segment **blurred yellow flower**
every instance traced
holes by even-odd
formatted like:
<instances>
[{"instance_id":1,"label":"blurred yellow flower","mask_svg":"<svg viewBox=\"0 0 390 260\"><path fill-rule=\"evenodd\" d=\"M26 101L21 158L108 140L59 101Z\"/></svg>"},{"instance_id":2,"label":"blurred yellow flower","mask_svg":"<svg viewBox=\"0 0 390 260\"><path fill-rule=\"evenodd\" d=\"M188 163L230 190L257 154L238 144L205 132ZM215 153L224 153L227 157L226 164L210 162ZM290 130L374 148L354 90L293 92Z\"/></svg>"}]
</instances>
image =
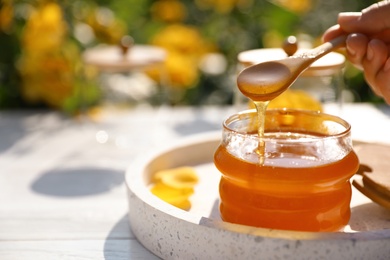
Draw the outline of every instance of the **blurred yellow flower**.
<instances>
[{"instance_id":1,"label":"blurred yellow flower","mask_svg":"<svg viewBox=\"0 0 390 260\"><path fill-rule=\"evenodd\" d=\"M193 86L197 82L199 77L199 73L197 64L197 60L182 54L182 53L172 51L168 53L166 64L166 68L169 76L169 82L172 87L177 88L184 88Z\"/></svg>"},{"instance_id":2,"label":"blurred yellow flower","mask_svg":"<svg viewBox=\"0 0 390 260\"><path fill-rule=\"evenodd\" d=\"M305 13L309 11L312 7L312 0L293 0L295 1L287 0L272 0L273 3L282 7L292 12L302 14L300 13Z\"/></svg>"},{"instance_id":3,"label":"blurred yellow flower","mask_svg":"<svg viewBox=\"0 0 390 260\"><path fill-rule=\"evenodd\" d=\"M72 68L69 60L61 56L55 57L56 56L48 57L50 56L35 60L29 60L30 64L26 64L26 68L23 72L24 85L23 92L24 96L27 100L35 102L42 101L50 106L58 108L62 107L63 102L72 94L73 88L73 81Z\"/></svg>"},{"instance_id":4,"label":"blurred yellow flower","mask_svg":"<svg viewBox=\"0 0 390 260\"><path fill-rule=\"evenodd\" d=\"M289 89L271 101L266 109L280 109L284 108L295 109L301 109L306 110L321 111L323 110L322 105L319 101L306 92L302 90L297 90ZM250 102L250 108L254 108L253 102Z\"/></svg>"},{"instance_id":5,"label":"blurred yellow flower","mask_svg":"<svg viewBox=\"0 0 390 260\"><path fill-rule=\"evenodd\" d=\"M2 0L2 4L0 6L0 31L7 32L10 28L12 23L14 10L13 7L12 2L14 1L10 0Z\"/></svg>"},{"instance_id":6,"label":"blurred yellow flower","mask_svg":"<svg viewBox=\"0 0 390 260\"><path fill-rule=\"evenodd\" d=\"M197 28L190 26L182 24L173 24L168 26L167 26L154 36L152 40L152 44L162 47L170 51L176 51L188 55L198 57L208 52L212 48L206 41L202 36Z\"/></svg>"},{"instance_id":7,"label":"blurred yellow flower","mask_svg":"<svg viewBox=\"0 0 390 260\"><path fill-rule=\"evenodd\" d=\"M77 60L78 52L76 48L66 42L67 26L63 19L62 13L60 7L54 2L44 4L35 9L28 19L22 35L22 40L23 50L19 65L23 83L22 86L22 95L28 101L34 103L43 102L53 107L61 108L65 100L72 94L74 81L73 68L73 64Z\"/></svg>"},{"instance_id":8,"label":"blurred yellow flower","mask_svg":"<svg viewBox=\"0 0 390 260\"><path fill-rule=\"evenodd\" d=\"M196 5L200 8L203 9L214 9L216 12L224 14L230 13L235 7L242 8L248 7L252 5L253 4L253 0L195 0Z\"/></svg>"},{"instance_id":9,"label":"blurred yellow flower","mask_svg":"<svg viewBox=\"0 0 390 260\"><path fill-rule=\"evenodd\" d=\"M104 43L111 44L119 44L122 37L126 35L127 29L126 24L122 21L116 18L113 12L109 9L104 7L98 8L93 8L90 12L85 22L92 28L95 35L98 40Z\"/></svg>"},{"instance_id":10,"label":"blurred yellow flower","mask_svg":"<svg viewBox=\"0 0 390 260\"><path fill-rule=\"evenodd\" d=\"M289 89L273 100L269 103L268 107L269 109L276 108L284 108L301 109L317 111L322 111L322 104L308 93L302 90L295 90Z\"/></svg>"},{"instance_id":11,"label":"blurred yellow flower","mask_svg":"<svg viewBox=\"0 0 390 260\"><path fill-rule=\"evenodd\" d=\"M187 15L187 11L185 6L180 1L176 0L159 0L152 4L151 9L152 16L154 19L163 21L168 22L183 22Z\"/></svg>"},{"instance_id":12,"label":"blurred yellow flower","mask_svg":"<svg viewBox=\"0 0 390 260\"><path fill-rule=\"evenodd\" d=\"M23 49L27 52L44 52L51 49L59 49L66 36L67 30L67 26L63 18L62 12L60 7L55 3L47 3L34 10L33 11L27 21L22 38Z\"/></svg>"},{"instance_id":13,"label":"blurred yellow flower","mask_svg":"<svg viewBox=\"0 0 390 260\"><path fill-rule=\"evenodd\" d=\"M203 55L213 50L215 48L207 42L201 35L199 31L194 27L188 26L181 24L173 24L166 27L154 36L151 42L152 44L166 49L167 55L166 67L170 85L175 88L188 88L194 86L199 77L198 65L200 60ZM156 71L149 71L149 75L155 78L159 76Z\"/></svg>"}]
</instances>

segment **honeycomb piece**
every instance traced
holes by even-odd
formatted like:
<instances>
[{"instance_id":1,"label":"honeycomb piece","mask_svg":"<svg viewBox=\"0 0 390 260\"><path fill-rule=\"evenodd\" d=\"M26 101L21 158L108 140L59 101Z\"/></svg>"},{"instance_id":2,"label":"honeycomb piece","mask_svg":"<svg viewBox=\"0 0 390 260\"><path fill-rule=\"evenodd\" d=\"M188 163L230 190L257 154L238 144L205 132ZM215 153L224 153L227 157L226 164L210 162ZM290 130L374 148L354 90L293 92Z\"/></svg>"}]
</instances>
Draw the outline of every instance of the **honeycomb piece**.
<instances>
[{"instance_id":1,"label":"honeycomb piece","mask_svg":"<svg viewBox=\"0 0 390 260\"><path fill-rule=\"evenodd\" d=\"M180 168L175 168L156 172L152 178L153 184L151 188L151 192L156 196L168 203L184 210L189 210L191 207L191 203L188 198L194 193L194 186L199 182L198 176L193 168L189 167L178 167Z\"/></svg>"},{"instance_id":2,"label":"honeycomb piece","mask_svg":"<svg viewBox=\"0 0 390 260\"><path fill-rule=\"evenodd\" d=\"M199 182L198 177L194 169L190 167L181 167L177 168L165 170L160 171L155 174L153 180L156 182L161 182L168 186L179 189L182 188L191 188Z\"/></svg>"}]
</instances>

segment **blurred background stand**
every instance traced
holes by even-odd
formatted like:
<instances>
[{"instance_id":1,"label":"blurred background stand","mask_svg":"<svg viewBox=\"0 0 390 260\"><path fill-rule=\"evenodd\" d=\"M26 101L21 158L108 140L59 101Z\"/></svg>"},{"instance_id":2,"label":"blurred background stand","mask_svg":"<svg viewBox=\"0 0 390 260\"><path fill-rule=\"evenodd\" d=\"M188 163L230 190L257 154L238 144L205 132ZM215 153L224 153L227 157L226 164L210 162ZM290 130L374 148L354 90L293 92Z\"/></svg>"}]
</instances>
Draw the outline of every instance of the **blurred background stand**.
<instances>
[{"instance_id":1,"label":"blurred background stand","mask_svg":"<svg viewBox=\"0 0 390 260\"><path fill-rule=\"evenodd\" d=\"M100 45L85 50L82 57L85 64L98 70L103 93L103 102L105 106L123 106L127 107L133 103L138 103L144 101L161 104L165 102L166 89L168 84L168 80L165 67L166 51L162 48L150 45L142 45L134 44L130 36L123 37L120 45ZM146 74L147 70L157 72L158 76L158 83Z\"/></svg>"},{"instance_id":2,"label":"blurred background stand","mask_svg":"<svg viewBox=\"0 0 390 260\"><path fill-rule=\"evenodd\" d=\"M154 106L160 106L166 103L168 92L168 79L165 66L166 56L166 51L162 48L151 45L144 45L134 44L133 40L129 35L122 38L121 44L115 45L99 45L85 50L82 56L85 66L92 68L97 70L102 92L102 104L98 112L98 121L96 132L96 141L103 144L114 142L116 146L124 148L130 146L134 146L136 141L130 133L130 129L134 129L134 118L131 118L129 109L134 110L142 109L146 111L154 111ZM150 71L157 75L155 80L149 75ZM140 138L146 142L145 138Z\"/></svg>"}]
</instances>

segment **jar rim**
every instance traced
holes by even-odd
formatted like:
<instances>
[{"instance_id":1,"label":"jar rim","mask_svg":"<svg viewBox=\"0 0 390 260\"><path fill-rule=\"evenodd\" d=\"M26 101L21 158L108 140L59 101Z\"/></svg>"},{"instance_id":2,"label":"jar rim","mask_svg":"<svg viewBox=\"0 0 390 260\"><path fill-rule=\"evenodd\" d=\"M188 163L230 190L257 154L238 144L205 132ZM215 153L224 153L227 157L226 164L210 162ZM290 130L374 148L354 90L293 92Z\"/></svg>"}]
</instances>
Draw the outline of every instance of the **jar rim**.
<instances>
[{"instance_id":1,"label":"jar rim","mask_svg":"<svg viewBox=\"0 0 390 260\"><path fill-rule=\"evenodd\" d=\"M296 116L298 115L303 116L310 118L322 118L326 121L329 121L335 123L343 128L343 130L340 130L334 133L328 133L320 137L320 139L335 138L341 138L350 134L351 130L351 125L345 120L338 116L325 113L318 111L305 110L299 109L294 109L284 108L282 109L270 109L266 111L266 118L279 115L284 116L289 116L287 115ZM223 122L223 129L230 132L240 135L251 136L255 136L249 133L238 130L231 127L232 123L252 117L257 116L257 112L256 109L249 109L247 110L241 111L230 116L225 120ZM265 140L273 138L267 138L267 134L264 137ZM302 142L302 139L298 140L292 140L290 141L297 141ZM312 140L313 138L307 139Z\"/></svg>"}]
</instances>

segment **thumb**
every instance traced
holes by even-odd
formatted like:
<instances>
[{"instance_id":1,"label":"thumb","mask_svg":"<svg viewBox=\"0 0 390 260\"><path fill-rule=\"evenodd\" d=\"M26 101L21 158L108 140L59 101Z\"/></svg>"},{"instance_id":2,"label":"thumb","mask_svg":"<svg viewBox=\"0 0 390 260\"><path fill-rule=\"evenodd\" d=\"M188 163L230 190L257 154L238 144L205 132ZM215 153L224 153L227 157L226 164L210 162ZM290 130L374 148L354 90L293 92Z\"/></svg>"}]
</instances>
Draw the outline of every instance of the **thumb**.
<instances>
[{"instance_id":1,"label":"thumb","mask_svg":"<svg viewBox=\"0 0 390 260\"><path fill-rule=\"evenodd\" d=\"M360 12L354 12L340 13L338 18L338 22L341 28L345 31L349 33L362 33L370 35L375 34L387 29L390 29L390 1L383 1L372 5L365 9Z\"/></svg>"}]
</instances>

